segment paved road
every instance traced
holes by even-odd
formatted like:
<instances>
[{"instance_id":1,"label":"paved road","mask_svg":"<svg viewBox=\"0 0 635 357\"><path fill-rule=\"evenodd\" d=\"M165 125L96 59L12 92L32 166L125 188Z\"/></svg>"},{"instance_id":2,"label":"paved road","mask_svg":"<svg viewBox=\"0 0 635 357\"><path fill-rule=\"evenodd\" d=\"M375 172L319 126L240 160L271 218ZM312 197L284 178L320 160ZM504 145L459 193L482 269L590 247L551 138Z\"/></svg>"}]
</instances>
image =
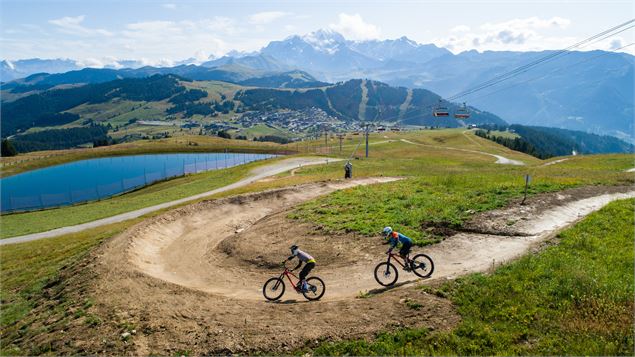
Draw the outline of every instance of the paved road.
<instances>
[{"instance_id":1,"label":"paved road","mask_svg":"<svg viewBox=\"0 0 635 357\"><path fill-rule=\"evenodd\" d=\"M9 238L0 240L0 246L4 245L27 242L46 238L50 238L66 234L78 232L88 229L119 222L139 217L152 212L222 192L245 186L266 177L276 175L301 166L324 164L330 162L338 161L341 159L333 159L303 157L299 158L292 158L254 169L250 176L232 184L199 194L176 200L109 217L77 225L58 228L53 230Z\"/></svg>"}]
</instances>

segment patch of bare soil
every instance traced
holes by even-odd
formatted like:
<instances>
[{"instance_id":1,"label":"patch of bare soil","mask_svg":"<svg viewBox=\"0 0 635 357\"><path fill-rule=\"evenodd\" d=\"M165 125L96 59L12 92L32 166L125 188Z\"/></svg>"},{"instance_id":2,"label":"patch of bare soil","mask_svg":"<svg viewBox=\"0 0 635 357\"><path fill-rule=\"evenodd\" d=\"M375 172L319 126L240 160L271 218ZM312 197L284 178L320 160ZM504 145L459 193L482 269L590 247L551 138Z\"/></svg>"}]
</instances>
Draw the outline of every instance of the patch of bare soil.
<instances>
[{"instance_id":1,"label":"patch of bare soil","mask_svg":"<svg viewBox=\"0 0 635 357\"><path fill-rule=\"evenodd\" d=\"M372 337L376 333L402 327L425 327L435 330L448 330L457 324L460 318L449 301L407 286L422 281L400 270L399 285L393 289L379 289L373 277L373 268L383 259L386 248L376 239L351 234L328 236L314 226L289 220L286 214L298 203L347 187L384 182L391 178L375 178L362 180L313 184L213 201L206 201L174 210L144 222L105 243L79 264L64 271L57 285L51 287L49 306L63 300L76 301L69 310L76 309L89 296L95 300L91 307L84 307L86 315L63 323L63 333L56 327L23 341L24 345L49 345L54 353L123 354L215 354L264 352L283 353L329 340ZM515 205L493 212L481 214L469 226L474 230L487 231L494 234L460 233L424 250L435 260L435 272L426 284L438 284L445 280L471 272L482 271L526 253L561 229L612 200L635 196L631 187L592 187L533 197L522 208ZM320 276L326 282L326 294L320 302L308 302L288 286L281 302L266 302L261 291L264 281L282 272L278 264L285 258L292 243L298 244L317 258L317 266L311 275ZM419 310L412 310L405 301L411 301L423 305ZM86 316L100 316L101 323L92 323ZM44 325L43 321L35 321L33 328Z\"/></svg>"},{"instance_id":2,"label":"patch of bare soil","mask_svg":"<svg viewBox=\"0 0 635 357\"><path fill-rule=\"evenodd\" d=\"M525 236L535 234L535 232L527 231L527 225L522 223L535 221L538 216L551 209L565 208L573 202L604 195L609 195L632 191L634 187L628 186L586 186L561 191L553 193L544 193L529 197L522 205L522 199L516 199L505 209L489 211L474 215L471 220L464 225L460 230L467 232L509 236Z\"/></svg>"}]
</instances>

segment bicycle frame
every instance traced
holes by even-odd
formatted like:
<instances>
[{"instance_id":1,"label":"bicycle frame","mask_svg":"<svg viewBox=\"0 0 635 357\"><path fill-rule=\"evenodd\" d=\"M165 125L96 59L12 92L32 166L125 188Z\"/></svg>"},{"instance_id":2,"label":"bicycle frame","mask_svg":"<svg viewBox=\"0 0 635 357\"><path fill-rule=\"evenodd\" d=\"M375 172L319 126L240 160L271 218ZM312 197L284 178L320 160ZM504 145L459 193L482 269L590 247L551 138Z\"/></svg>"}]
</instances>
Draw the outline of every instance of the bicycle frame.
<instances>
[{"instance_id":1,"label":"bicycle frame","mask_svg":"<svg viewBox=\"0 0 635 357\"><path fill-rule=\"evenodd\" d=\"M297 291L298 289L296 285L296 283L294 283L291 277L292 276L299 280L299 277L292 273L289 269L285 267L285 270L280 274L279 279L284 281L283 276L286 276L290 283L293 288Z\"/></svg>"},{"instance_id":2,"label":"bicycle frame","mask_svg":"<svg viewBox=\"0 0 635 357\"><path fill-rule=\"evenodd\" d=\"M388 252L388 257L387 261L389 264L392 257L402 268L405 268L405 262L402 262L401 257L399 254L394 253L390 252L389 254ZM409 255L407 255L406 258L409 259Z\"/></svg>"}]
</instances>

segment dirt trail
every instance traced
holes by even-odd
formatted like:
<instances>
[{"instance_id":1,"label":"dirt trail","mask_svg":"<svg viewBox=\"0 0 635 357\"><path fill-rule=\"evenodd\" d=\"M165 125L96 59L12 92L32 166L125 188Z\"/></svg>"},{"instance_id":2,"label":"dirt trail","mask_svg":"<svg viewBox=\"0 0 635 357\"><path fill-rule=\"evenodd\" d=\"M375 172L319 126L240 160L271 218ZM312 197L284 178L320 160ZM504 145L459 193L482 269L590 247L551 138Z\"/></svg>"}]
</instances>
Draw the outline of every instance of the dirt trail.
<instances>
[{"instance_id":1,"label":"dirt trail","mask_svg":"<svg viewBox=\"0 0 635 357\"><path fill-rule=\"evenodd\" d=\"M633 187L590 187L531 197L525 207L515 204L503 209L482 213L466 224L466 229L477 233L460 232L431 247L414 249L428 253L435 261L435 271L431 279L422 280L400 270L398 287L391 289L380 289L373 277L374 266L383 259L386 246L381 244L381 239L364 237L353 234L328 235L318 227L286 218L293 207L302 202L339 189L391 181L396 178L370 178L357 180L317 183L218 200L206 201L176 209L143 222L107 242L92 254L84 266L91 272L90 295L96 298L94 310L100 316L109 316L111 323L87 330L84 323L67 329L69 336L78 335L85 352L98 353L108 339L119 339L122 324L133 324L140 332L117 354L174 354L187 349L193 354L252 353L256 351L287 352L325 340L371 337L378 332L404 327L427 327L436 331L446 330L456 325L460 319L449 300L426 294L423 290L401 287L418 282L429 284L472 272L486 271L496 264L511 260L526 253L557 232L613 200L635 196ZM313 273L323 278L326 284L326 295L321 301L308 303L288 287L280 303L267 303L261 294L262 283L281 272L279 263L286 255L291 243L297 243L317 258L317 266ZM421 305L417 311L406 306L409 302Z\"/></svg>"},{"instance_id":2,"label":"dirt trail","mask_svg":"<svg viewBox=\"0 0 635 357\"><path fill-rule=\"evenodd\" d=\"M367 81L363 78L360 85L361 87L361 98L358 110L358 119L363 122L366 121L366 111L368 99L368 94Z\"/></svg>"},{"instance_id":3,"label":"dirt trail","mask_svg":"<svg viewBox=\"0 0 635 357\"><path fill-rule=\"evenodd\" d=\"M564 159L560 159L548 162L541 165L539 166L542 167L554 165L568 160L569 160L569 158L562 158Z\"/></svg>"},{"instance_id":4,"label":"dirt trail","mask_svg":"<svg viewBox=\"0 0 635 357\"><path fill-rule=\"evenodd\" d=\"M392 181L396 178L371 178L359 180L311 185L264 194L256 200L237 199L221 204L204 203L172 212L130 233L131 245L128 251L129 260L141 271L155 278L209 293L241 299L262 300L261 290L262 282L279 271L276 266L287 252L287 247L295 242L303 246L319 258L317 273L329 284L325 300L352 299L361 292L378 288L371 271L380 257L373 244L362 241L348 247L335 245L327 238L318 241L306 240L307 231L299 231L287 237L293 222L286 220L286 213L294 205L337 190L355 186ZM440 263L434 275L436 279L451 277L470 272L484 271L494 262L508 261L526 252L532 244L542 241L550 235L603 206L612 200L635 196L635 191L624 193L611 193L566 203L543 212L516 212L513 221L507 220L507 229L515 233L494 235L470 233L460 233L426 250ZM209 275L210 270L226 272L221 275ZM406 277L414 279L412 275L401 273ZM240 284L236 284L236 277L240 277Z\"/></svg>"},{"instance_id":5,"label":"dirt trail","mask_svg":"<svg viewBox=\"0 0 635 357\"><path fill-rule=\"evenodd\" d=\"M402 120L405 115L406 114L412 100L413 89L407 89L407 95L404 101L399 107L399 119Z\"/></svg>"},{"instance_id":6,"label":"dirt trail","mask_svg":"<svg viewBox=\"0 0 635 357\"><path fill-rule=\"evenodd\" d=\"M287 210L298 203L338 190L363 185L394 181L398 178L370 178L358 180L304 186L300 188L281 190L259 195L257 199L235 199L220 205L207 203L176 210L130 233L131 244L128 250L129 260L143 272L158 279L209 293L243 299L262 300L261 286L264 280L274 272L257 266L273 266L280 263L292 242L302 237L281 237L259 230L259 221L274 213ZM338 269L331 269L323 278L329 280L329 298L350 297L369 285L358 282L350 283L350 267L342 266ZM256 239L258 248L247 255L232 247L245 241L248 248L254 245ZM274 246L276 254L265 258L262 254ZM209 272L223 270L223 274L210 276ZM252 232L261 237L250 237ZM245 235L244 230L253 230ZM281 226L281 231L288 228ZM235 283L238 277L240 284Z\"/></svg>"},{"instance_id":7,"label":"dirt trail","mask_svg":"<svg viewBox=\"0 0 635 357\"><path fill-rule=\"evenodd\" d=\"M428 147L432 147L440 149L454 150L459 151L475 153L489 156L497 158L496 164L516 165L521 166L526 164L521 161L517 160L509 159L503 156L480 151L465 149L441 146L422 144L413 142L406 139L401 139L401 141L409 144L423 146Z\"/></svg>"}]
</instances>

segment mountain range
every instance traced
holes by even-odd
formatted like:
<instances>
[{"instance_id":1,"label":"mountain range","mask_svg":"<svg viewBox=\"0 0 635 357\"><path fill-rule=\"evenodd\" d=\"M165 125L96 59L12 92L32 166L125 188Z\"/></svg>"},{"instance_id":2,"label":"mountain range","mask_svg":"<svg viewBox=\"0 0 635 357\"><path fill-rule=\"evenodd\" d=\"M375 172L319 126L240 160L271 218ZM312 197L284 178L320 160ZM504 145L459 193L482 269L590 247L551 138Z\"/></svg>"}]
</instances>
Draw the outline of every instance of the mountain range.
<instances>
[{"instance_id":1,"label":"mountain range","mask_svg":"<svg viewBox=\"0 0 635 357\"><path fill-rule=\"evenodd\" d=\"M144 75L172 73L192 79L213 79L248 85L247 80L265 77L275 77L283 73L301 73L303 78L288 87L300 87L305 82L314 82L305 86L315 86L319 83L344 81L355 78L364 78L381 81L391 85L427 89L447 98L545 56L554 55L555 51L521 52L468 51L457 54L431 44L420 44L405 37L392 40L351 41L334 31L320 30L303 36L292 36L280 41L273 41L259 51L249 54L231 53L224 57L204 62L200 66L186 65L159 69L151 67L115 71L109 79ZM505 81L456 100L496 114L509 123L549 126L611 135L635 142L633 118L633 86L635 58L629 54L600 51L578 52L568 52ZM10 63L15 70L10 71L7 60L2 62L2 81L35 70L32 59L28 64L18 61ZM288 81L259 81L252 85L278 87ZM53 69L47 72L63 71L63 65L48 61L46 65ZM17 84L5 83L3 87Z\"/></svg>"}]
</instances>

